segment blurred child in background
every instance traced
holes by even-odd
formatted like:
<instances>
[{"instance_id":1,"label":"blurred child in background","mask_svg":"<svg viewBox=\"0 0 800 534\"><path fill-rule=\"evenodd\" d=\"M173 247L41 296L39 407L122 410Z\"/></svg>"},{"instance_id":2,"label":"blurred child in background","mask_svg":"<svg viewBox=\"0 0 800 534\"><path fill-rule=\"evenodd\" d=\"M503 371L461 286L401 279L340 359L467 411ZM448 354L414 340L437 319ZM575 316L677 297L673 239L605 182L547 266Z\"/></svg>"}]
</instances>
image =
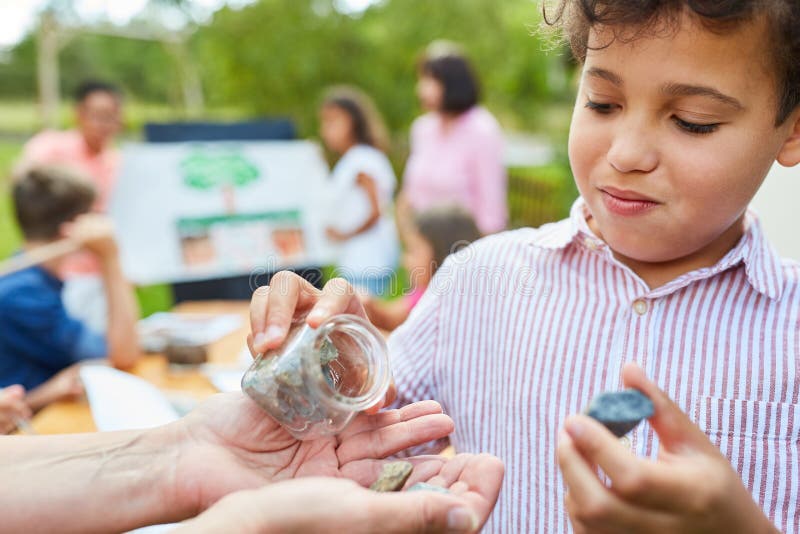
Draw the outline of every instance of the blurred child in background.
<instances>
[{"instance_id":1,"label":"blurred child in background","mask_svg":"<svg viewBox=\"0 0 800 534\"><path fill-rule=\"evenodd\" d=\"M454 205L431 208L415 215L412 221L412 225L408 225L402 233L405 247L402 263L408 273L411 292L398 299L391 301L384 301L368 297L361 299L371 323L381 329L391 331L404 322L427 288L434 274L448 256L481 237L480 233L472 216L464 209Z\"/></svg>"},{"instance_id":2,"label":"blurred child in background","mask_svg":"<svg viewBox=\"0 0 800 534\"><path fill-rule=\"evenodd\" d=\"M330 90L326 95L320 110L320 134L327 149L340 157L332 171L331 215L327 233L329 239L341 245L337 266L340 275L372 295L382 295L387 292L393 279L399 253L399 244L393 218L393 196L397 182L394 172L385 153L388 143L383 121L368 97L354 88L339 87Z\"/></svg>"},{"instance_id":3,"label":"blurred child in background","mask_svg":"<svg viewBox=\"0 0 800 534\"><path fill-rule=\"evenodd\" d=\"M28 404L35 410L57 399L74 394L79 388L77 369L70 367L81 360L108 357L113 365L123 368L132 366L140 356L136 328L138 309L132 289L122 273L111 223L105 216L88 213L96 200L95 188L86 179L65 169L54 167L35 167L23 172L14 182L12 195L17 220L24 238L23 250L27 253L64 239L74 242L76 250L87 251L96 257L101 267L109 313L109 323L105 335L95 333L83 323L68 315L61 298L62 281L59 275L64 262L69 261L69 254L0 277L0 387L19 384L29 390Z\"/></svg>"},{"instance_id":4,"label":"blurred child in background","mask_svg":"<svg viewBox=\"0 0 800 534\"><path fill-rule=\"evenodd\" d=\"M122 129L124 99L121 89L111 83L89 79L78 86L74 95L74 114L76 129L62 131L46 130L37 134L25 144L19 165L25 168L46 165L66 167L83 176L94 185L96 193L93 210L102 213L107 212L120 167L121 157L114 145L115 139ZM99 333L104 332L108 324L108 314L100 266L91 253L73 255L61 264L59 276L64 282L62 297L68 313Z\"/></svg>"}]
</instances>

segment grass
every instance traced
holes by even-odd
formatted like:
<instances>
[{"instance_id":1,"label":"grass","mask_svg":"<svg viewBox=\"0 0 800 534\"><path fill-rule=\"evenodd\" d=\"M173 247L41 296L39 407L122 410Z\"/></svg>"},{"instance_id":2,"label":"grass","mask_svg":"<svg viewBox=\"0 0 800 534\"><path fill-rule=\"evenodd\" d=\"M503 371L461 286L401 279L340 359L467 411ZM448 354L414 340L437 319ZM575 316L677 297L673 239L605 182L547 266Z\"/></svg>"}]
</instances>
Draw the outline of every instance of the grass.
<instances>
[{"instance_id":1,"label":"grass","mask_svg":"<svg viewBox=\"0 0 800 534\"><path fill-rule=\"evenodd\" d=\"M11 141L0 141L0 259L7 257L20 247L21 239L18 230L14 221L11 200L9 192L9 185L8 178L11 167L21 151L23 143Z\"/></svg>"}]
</instances>

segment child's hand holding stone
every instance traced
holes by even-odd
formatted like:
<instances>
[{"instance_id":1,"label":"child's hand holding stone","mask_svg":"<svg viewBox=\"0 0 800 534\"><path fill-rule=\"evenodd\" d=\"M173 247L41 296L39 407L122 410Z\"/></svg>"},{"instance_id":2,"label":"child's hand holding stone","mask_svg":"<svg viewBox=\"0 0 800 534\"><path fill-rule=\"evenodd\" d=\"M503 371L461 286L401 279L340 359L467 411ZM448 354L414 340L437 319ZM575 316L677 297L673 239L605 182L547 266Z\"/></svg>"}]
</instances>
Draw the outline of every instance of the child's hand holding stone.
<instances>
[{"instance_id":1,"label":"child's hand holding stone","mask_svg":"<svg viewBox=\"0 0 800 534\"><path fill-rule=\"evenodd\" d=\"M653 383L647 379L640 368L630 364L624 370L623 379L626 386L639 390L652 400L656 412L649 421L661 440L658 462L654 462L636 457L613 435L598 422L586 416L577 416L567 419L559 440L558 461L568 489L565 501L575 532L640 532L644 533L703 532L777 532L755 502L727 460L698 427ZM598 476L598 466L611 482L607 486Z\"/></svg>"}]
</instances>

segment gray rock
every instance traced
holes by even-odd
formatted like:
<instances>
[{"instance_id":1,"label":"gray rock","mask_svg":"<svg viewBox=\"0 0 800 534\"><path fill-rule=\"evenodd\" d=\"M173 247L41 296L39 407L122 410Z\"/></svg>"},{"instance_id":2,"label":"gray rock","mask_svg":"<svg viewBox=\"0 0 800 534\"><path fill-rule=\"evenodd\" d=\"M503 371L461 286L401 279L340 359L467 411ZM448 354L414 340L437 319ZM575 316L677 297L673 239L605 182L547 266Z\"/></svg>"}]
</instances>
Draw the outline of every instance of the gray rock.
<instances>
[{"instance_id":1,"label":"gray rock","mask_svg":"<svg viewBox=\"0 0 800 534\"><path fill-rule=\"evenodd\" d=\"M654 413L654 407L652 401L638 390L629 389L623 391L603 393L594 398L586 412L589 416L597 420L616 436L621 437L631 431L644 419L651 417Z\"/></svg>"}]
</instances>

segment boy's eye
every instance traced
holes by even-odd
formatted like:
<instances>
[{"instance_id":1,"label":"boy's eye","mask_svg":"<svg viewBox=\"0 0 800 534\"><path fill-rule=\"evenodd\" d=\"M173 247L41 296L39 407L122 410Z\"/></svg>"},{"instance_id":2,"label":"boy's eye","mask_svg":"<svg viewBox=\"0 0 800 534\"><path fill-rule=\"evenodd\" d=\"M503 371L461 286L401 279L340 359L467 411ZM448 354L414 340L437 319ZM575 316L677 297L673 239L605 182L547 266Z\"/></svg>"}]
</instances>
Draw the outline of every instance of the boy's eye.
<instances>
[{"instance_id":1,"label":"boy's eye","mask_svg":"<svg viewBox=\"0 0 800 534\"><path fill-rule=\"evenodd\" d=\"M603 114L607 114L611 112L614 107L610 104L600 103L594 102L588 99L587 98L587 102L584 106L589 109L597 112Z\"/></svg>"},{"instance_id":2,"label":"boy's eye","mask_svg":"<svg viewBox=\"0 0 800 534\"><path fill-rule=\"evenodd\" d=\"M673 121L678 125L678 127L690 133L697 134L709 134L717 130L720 125L719 123L707 124L698 124L685 121L677 117L673 117Z\"/></svg>"}]
</instances>

